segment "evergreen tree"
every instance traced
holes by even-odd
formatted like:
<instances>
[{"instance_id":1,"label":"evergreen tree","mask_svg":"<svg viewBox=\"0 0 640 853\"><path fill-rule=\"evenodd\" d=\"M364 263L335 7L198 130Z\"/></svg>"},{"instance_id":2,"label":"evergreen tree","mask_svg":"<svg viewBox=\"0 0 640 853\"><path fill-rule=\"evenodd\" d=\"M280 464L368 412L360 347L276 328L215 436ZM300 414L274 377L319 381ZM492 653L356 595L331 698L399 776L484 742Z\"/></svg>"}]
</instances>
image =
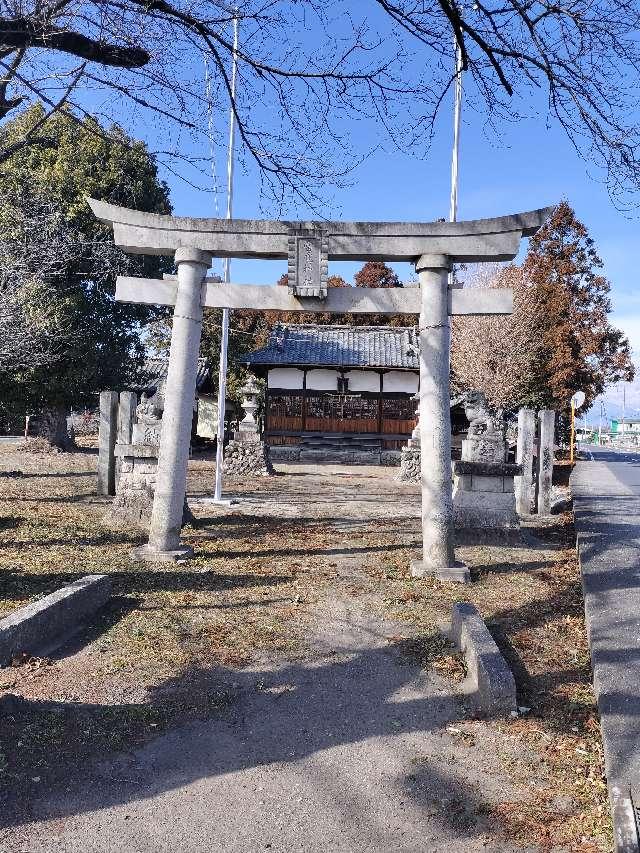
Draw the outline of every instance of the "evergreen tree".
<instances>
[{"instance_id":1,"label":"evergreen tree","mask_svg":"<svg viewBox=\"0 0 640 853\"><path fill-rule=\"evenodd\" d=\"M42 326L42 318L48 318L48 332L52 340L65 340L50 361L4 370L0 379L0 405L13 412L44 414L54 442L64 444L64 420L70 408L96 404L98 391L108 388L118 390L132 384L145 356L140 336L147 322L161 313L159 309L119 303L114 300L115 278L118 273L157 276L173 268L171 259L130 257L114 248L110 228L96 221L85 200L89 196L150 212L171 213L168 189L158 177L156 165L143 144L129 138L117 126L106 130L89 118L81 125L60 110L45 123L46 132L57 141L53 148L27 148L3 165L0 175L0 254L5 269L15 263L18 250L32 254L21 262L33 272L40 268L47 299L33 299L32 281L25 274L23 296L35 326ZM3 129L4 145L42 118L42 108L36 105ZM34 235L33 223L39 223L42 236L55 235L55 243L47 249L47 242ZM64 264L56 263L54 272L48 263L64 256Z\"/></svg>"}]
</instances>

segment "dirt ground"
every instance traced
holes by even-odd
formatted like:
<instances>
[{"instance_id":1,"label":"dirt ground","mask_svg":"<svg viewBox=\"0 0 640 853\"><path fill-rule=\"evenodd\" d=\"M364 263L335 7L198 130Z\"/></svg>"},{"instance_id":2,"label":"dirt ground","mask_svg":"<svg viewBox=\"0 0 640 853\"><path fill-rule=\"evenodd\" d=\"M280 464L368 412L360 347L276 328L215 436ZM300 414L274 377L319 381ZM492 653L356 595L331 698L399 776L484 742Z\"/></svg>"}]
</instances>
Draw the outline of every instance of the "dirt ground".
<instances>
[{"instance_id":1,"label":"dirt ground","mask_svg":"<svg viewBox=\"0 0 640 853\"><path fill-rule=\"evenodd\" d=\"M226 495L239 501L227 509L206 502L213 489L213 463L202 458L190 462L189 501L197 522L183 534L197 556L188 563L153 568L130 563L128 550L145 540L140 533L106 530L100 523L109 501L95 496L95 449L56 455L18 454L6 445L0 446L0 616L87 573L106 572L113 577L113 599L64 649L46 658L24 658L0 672L0 694L11 694L0 713L0 783L7 828L35 819L34 802L84 766L142 746L190 722L223 716L235 700L234 674L315 659L331 645L321 627L339 624L345 607L379 622L381 636L398 654L423 667L454 696L465 671L459 657L438 632L457 600L476 603L516 674L521 711L517 718L476 721L470 714L446 728L450 739L469 760L498 762L492 771L509 780L504 792L483 805L495 835L540 850L608 851L612 846L596 709L592 689L571 517L568 513L542 526L530 525L519 545L459 547L457 554L471 567L473 584L465 586L409 578L408 564L419 548L419 494L417 486L397 483L393 468L277 465L278 477L227 483ZM213 677L223 669L229 678Z\"/></svg>"}]
</instances>

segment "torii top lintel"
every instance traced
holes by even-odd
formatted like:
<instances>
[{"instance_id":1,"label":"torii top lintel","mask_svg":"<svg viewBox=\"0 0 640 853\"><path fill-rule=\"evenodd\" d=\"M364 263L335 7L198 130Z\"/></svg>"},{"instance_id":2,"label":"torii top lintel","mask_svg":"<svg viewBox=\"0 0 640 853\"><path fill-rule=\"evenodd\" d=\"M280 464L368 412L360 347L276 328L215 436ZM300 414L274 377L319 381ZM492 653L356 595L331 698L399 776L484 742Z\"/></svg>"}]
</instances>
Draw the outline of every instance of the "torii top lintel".
<instances>
[{"instance_id":1,"label":"torii top lintel","mask_svg":"<svg viewBox=\"0 0 640 853\"><path fill-rule=\"evenodd\" d=\"M171 255L180 247L196 248L217 257L280 259L289 257L291 238L310 236L321 237L328 259L357 260L412 261L424 254L446 255L452 263L502 261L511 260L517 255L522 237L534 235L552 211L551 207L496 218L454 222L409 223L385 222L284 221L177 217L147 213L117 206L93 199L88 199L92 211L99 220L113 226L115 244L126 251L140 254Z\"/></svg>"}]
</instances>

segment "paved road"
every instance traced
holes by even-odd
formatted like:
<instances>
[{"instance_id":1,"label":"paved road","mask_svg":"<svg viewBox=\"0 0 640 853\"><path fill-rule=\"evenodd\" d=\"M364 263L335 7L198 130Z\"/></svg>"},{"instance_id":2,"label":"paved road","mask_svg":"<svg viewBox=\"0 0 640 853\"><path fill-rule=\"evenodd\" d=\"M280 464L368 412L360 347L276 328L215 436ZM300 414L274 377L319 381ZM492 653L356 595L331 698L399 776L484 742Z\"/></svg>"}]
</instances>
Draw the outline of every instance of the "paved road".
<instances>
[{"instance_id":1,"label":"paved road","mask_svg":"<svg viewBox=\"0 0 640 853\"><path fill-rule=\"evenodd\" d=\"M630 790L640 789L640 454L593 446L585 446L589 461L579 462L572 476L572 487L587 619L595 684L601 717L607 775L614 806L619 798L626 798Z\"/></svg>"}]
</instances>

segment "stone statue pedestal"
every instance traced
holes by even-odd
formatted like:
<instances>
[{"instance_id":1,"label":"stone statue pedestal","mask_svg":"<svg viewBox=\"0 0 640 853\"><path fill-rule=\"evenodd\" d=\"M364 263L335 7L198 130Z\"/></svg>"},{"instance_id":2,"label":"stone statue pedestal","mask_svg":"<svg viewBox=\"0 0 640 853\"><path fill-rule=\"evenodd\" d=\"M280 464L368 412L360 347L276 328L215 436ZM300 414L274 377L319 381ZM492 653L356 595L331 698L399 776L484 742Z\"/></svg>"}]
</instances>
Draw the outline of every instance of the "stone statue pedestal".
<instances>
[{"instance_id":1,"label":"stone statue pedestal","mask_svg":"<svg viewBox=\"0 0 640 853\"><path fill-rule=\"evenodd\" d=\"M110 508L103 518L103 522L111 527L129 527L147 530L150 522L156 483L158 459L158 445L133 444L116 444L115 455L120 461L120 476L118 482L116 496ZM192 523L193 518L185 497L182 524Z\"/></svg>"},{"instance_id":2,"label":"stone statue pedestal","mask_svg":"<svg viewBox=\"0 0 640 853\"><path fill-rule=\"evenodd\" d=\"M421 482L421 452L419 416L419 394L415 394L411 399L416 402L416 425L406 446L402 448L400 466L400 470L396 476L397 481L419 483Z\"/></svg>"},{"instance_id":3,"label":"stone statue pedestal","mask_svg":"<svg viewBox=\"0 0 640 853\"><path fill-rule=\"evenodd\" d=\"M411 438L406 446L402 448L400 464L400 470L395 478L399 481L406 482L421 483L421 458L420 441Z\"/></svg>"},{"instance_id":4,"label":"stone statue pedestal","mask_svg":"<svg viewBox=\"0 0 640 853\"><path fill-rule=\"evenodd\" d=\"M139 528L147 528L150 520L155 488L158 457L158 449L157 445L133 444L116 444L115 453L120 462L120 476L118 482L116 496L103 521L111 526L131 526Z\"/></svg>"},{"instance_id":5,"label":"stone statue pedestal","mask_svg":"<svg viewBox=\"0 0 640 853\"><path fill-rule=\"evenodd\" d=\"M239 430L235 435L234 439L230 441L225 449L223 468L224 476L273 476L275 472L269 456L269 447L262 441L251 436L244 437Z\"/></svg>"},{"instance_id":6,"label":"stone statue pedestal","mask_svg":"<svg viewBox=\"0 0 640 853\"><path fill-rule=\"evenodd\" d=\"M514 478L522 473L522 466L500 462L488 462L468 461L463 459L454 463L454 484L453 497L454 523L457 541L466 541L470 544L518 537L520 524L516 509Z\"/></svg>"}]
</instances>

